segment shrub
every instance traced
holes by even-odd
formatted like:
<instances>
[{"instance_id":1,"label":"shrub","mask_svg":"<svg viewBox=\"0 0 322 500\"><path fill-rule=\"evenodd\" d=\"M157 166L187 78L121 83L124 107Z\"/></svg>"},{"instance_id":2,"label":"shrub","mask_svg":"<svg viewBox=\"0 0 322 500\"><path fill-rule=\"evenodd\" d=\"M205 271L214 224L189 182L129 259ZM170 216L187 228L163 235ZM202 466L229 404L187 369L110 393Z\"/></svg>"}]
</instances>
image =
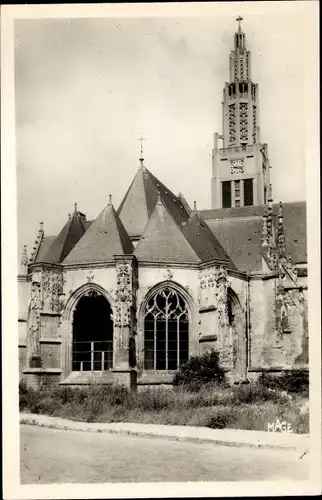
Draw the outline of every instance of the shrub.
<instances>
[{"instance_id":1,"label":"shrub","mask_svg":"<svg viewBox=\"0 0 322 500\"><path fill-rule=\"evenodd\" d=\"M219 357L216 351L212 350L199 357L191 357L185 364L181 365L179 369L174 376L173 381L173 386L185 385L190 391L198 391L202 385L209 383L216 385L224 384L225 376L224 371L219 365Z\"/></svg>"},{"instance_id":2,"label":"shrub","mask_svg":"<svg viewBox=\"0 0 322 500\"><path fill-rule=\"evenodd\" d=\"M232 388L232 403L237 404L259 403L264 402L270 401L274 403L280 404L284 404L290 401L291 399L286 393L281 391L256 384L252 384L248 385L242 385Z\"/></svg>"},{"instance_id":3,"label":"shrub","mask_svg":"<svg viewBox=\"0 0 322 500\"><path fill-rule=\"evenodd\" d=\"M258 384L264 387L277 390L281 390L286 391L289 393L297 393L308 396L309 390L309 373L301 370L286 370L280 375L275 376L271 374L267 373L262 373L258 380Z\"/></svg>"},{"instance_id":4,"label":"shrub","mask_svg":"<svg viewBox=\"0 0 322 500\"><path fill-rule=\"evenodd\" d=\"M43 396L37 391L31 388L27 388L24 384L19 384L19 411L28 411L32 413L42 413L42 400Z\"/></svg>"}]
</instances>

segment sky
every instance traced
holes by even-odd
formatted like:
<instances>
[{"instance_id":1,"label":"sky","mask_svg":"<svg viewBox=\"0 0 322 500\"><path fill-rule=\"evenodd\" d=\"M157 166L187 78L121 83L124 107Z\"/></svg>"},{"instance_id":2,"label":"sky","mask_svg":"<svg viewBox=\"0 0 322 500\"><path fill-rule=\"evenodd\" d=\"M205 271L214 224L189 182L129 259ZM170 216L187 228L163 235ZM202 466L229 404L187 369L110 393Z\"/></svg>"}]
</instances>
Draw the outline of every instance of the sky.
<instances>
[{"instance_id":1,"label":"sky","mask_svg":"<svg viewBox=\"0 0 322 500\"><path fill-rule=\"evenodd\" d=\"M211 156L214 132L222 132L221 100L224 83L229 80L229 53L233 46L233 36L237 26L235 19L242 12L240 8L229 15L214 15L210 17L152 17L19 19L15 21L15 91L18 218L18 254L25 242L30 252L39 226L43 220L45 235L57 234L66 222L75 202L88 219L96 218L108 202L110 193L117 209L139 166L141 132L144 138L145 166L176 194L182 192L191 206L196 199L198 209L210 209ZM259 7L255 13L244 17L242 25L251 55L253 81L259 85L261 141L268 143L274 201L296 201L305 199L305 82L304 75L305 47L303 43L304 25L301 15L280 12L264 15Z\"/></svg>"}]
</instances>

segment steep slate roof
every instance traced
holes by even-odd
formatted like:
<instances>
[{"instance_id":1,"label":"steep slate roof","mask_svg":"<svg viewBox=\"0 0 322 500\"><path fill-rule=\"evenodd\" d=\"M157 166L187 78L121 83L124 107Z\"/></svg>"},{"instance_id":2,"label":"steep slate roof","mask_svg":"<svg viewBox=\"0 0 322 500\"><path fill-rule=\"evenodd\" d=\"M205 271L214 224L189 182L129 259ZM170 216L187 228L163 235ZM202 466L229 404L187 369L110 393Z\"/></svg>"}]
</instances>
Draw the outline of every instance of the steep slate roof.
<instances>
[{"instance_id":1,"label":"steep slate roof","mask_svg":"<svg viewBox=\"0 0 322 500\"><path fill-rule=\"evenodd\" d=\"M111 203L106 206L98 217L91 224L85 233L64 261L64 264L105 261L112 260L115 254L133 254L133 245L129 237L112 204Z\"/></svg>"},{"instance_id":2,"label":"steep slate roof","mask_svg":"<svg viewBox=\"0 0 322 500\"><path fill-rule=\"evenodd\" d=\"M187 262L192 263L198 263L200 259L187 240L179 226L163 202L160 197L140 239L135 249L134 254L139 261Z\"/></svg>"},{"instance_id":3,"label":"steep slate roof","mask_svg":"<svg viewBox=\"0 0 322 500\"><path fill-rule=\"evenodd\" d=\"M215 235L235 264L238 270L243 271L252 271L261 270L262 265L261 242L262 218L257 218L241 219L235 218L233 219L221 219L207 220L207 224Z\"/></svg>"},{"instance_id":4,"label":"steep slate roof","mask_svg":"<svg viewBox=\"0 0 322 500\"><path fill-rule=\"evenodd\" d=\"M77 211L74 212L58 235L53 241L50 247L47 252L43 255L41 260L38 253L37 259L38 263L40 261L48 263L61 263L81 238L85 232L84 221L84 216Z\"/></svg>"},{"instance_id":5,"label":"steep slate roof","mask_svg":"<svg viewBox=\"0 0 322 500\"><path fill-rule=\"evenodd\" d=\"M200 212L201 216L205 219L212 232L216 235L218 239L239 270L244 271L253 271L260 270L262 265L261 248L262 217L267 209L267 205L245 207L209 210L204 210ZM303 263L307 261L306 238L306 202L283 203L284 215L284 226L287 252L291 254L294 263ZM273 204L273 214L278 215L279 204Z\"/></svg>"},{"instance_id":6,"label":"steep slate roof","mask_svg":"<svg viewBox=\"0 0 322 500\"><path fill-rule=\"evenodd\" d=\"M189 219L180 222L176 221L168 208L164 203L160 196L141 238L136 247L134 253L139 261L157 261L177 263L197 263L212 259L218 259L227 261L230 268L235 268L224 250L205 222L201 220L195 212L192 213Z\"/></svg>"},{"instance_id":7,"label":"steep slate roof","mask_svg":"<svg viewBox=\"0 0 322 500\"><path fill-rule=\"evenodd\" d=\"M156 205L159 192L162 201L169 210L177 222L181 222L188 219L189 215L180 199L176 196L163 184L141 163L141 165L119 207L118 212L120 218L130 237L141 236L152 213Z\"/></svg>"},{"instance_id":8,"label":"steep slate roof","mask_svg":"<svg viewBox=\"0 0 322 500\"><path fill-rule=\"evenodd\" d=\"M37 255L34 261L35 263L38 262L43 262L44 258L47 253L53 242L56 238L58 236L43 236Z\"/></svg>"},{"instance_id":9,"label":"steep slate roof","mask_svg":"<svg viewBox=\"0 0 322 500\"><path fill-rule=\"evenodd\" d=\"M224 260L229 262L229 269L236 269L236 267L231 260L215 235L210 229L206 222L201 219L197 212L193 212L187 222L183 224L182 231L188 241L202 262L212 259Z\"/></svg>"},{"instance_id":10,"label":"steep slate roof","mask_svg":"<svg viewBox=\"0 0 322 500\"><path fill-rule=\"evenodd\" d=\"M87 230L90 226L92 224L93 220L89 220L88 222L88 220L84 220L84 225L86 232Z\"/></svg>"}]
</instances>

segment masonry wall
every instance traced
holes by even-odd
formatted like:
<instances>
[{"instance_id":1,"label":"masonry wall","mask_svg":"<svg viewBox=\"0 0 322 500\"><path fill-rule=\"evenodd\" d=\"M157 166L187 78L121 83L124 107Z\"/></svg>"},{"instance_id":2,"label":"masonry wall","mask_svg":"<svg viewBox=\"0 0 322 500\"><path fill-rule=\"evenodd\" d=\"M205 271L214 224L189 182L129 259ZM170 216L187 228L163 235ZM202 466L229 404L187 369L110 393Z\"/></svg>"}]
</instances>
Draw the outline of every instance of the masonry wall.
<instances>
[{"instance_id":1,"label":"masonry wall","mask_svg":"<svg viewBox=\"0 0 322 500\"><path fill-rule=\"evenodd\" d=\"M249 361L249 374L265 371L279 371L287 369L308 368L308 336L307 313L307 290L301 290L300 283L295 287L285 292L285 300L287 312L287 324L283 326L281 320L281 309L278 299L277 292L278 280L275 276L267 279L254 279L250 281L250 325L249 336L250 340ZM305 287L305 280L301 280L301 285Z\"/></svg>"},{"instance_id":2,"label":"masonry wall","mask_svg":"<svg viewBox=\"0 0 322 500\"><path fill-rule=\"evenodd\" d=\"M26 367L27 347L27 327L28 311L30 296L30 284L27 280L27 276L19 276L18 279L18 341L19 363L19 374L20 380L23 375L23 371Z\"/></svg>"},{"instance_id":3,"label":"masonry wall","mask_svg":"<svg viewBox=\"0 0 322 500\"><path fill-rule=\"evenodd\" d=\"M196 307L198 296L198 271L195 269L191 269L183 267L165 266L160 267L148 266L139 266L138 275L139 286L137 293L137 321L136 354L138 377L139 383L156 383L160 382L171 383L173 376L172 372L167 373L163 371L146 372L144 368L144 311L147 299L152 295L155 288L160 284L174 286L188 303L188 307L191 314L189 325L189 351L190 355L199 355L199 346L197 334L197 315Z\"/></svg>"}]
</instances>

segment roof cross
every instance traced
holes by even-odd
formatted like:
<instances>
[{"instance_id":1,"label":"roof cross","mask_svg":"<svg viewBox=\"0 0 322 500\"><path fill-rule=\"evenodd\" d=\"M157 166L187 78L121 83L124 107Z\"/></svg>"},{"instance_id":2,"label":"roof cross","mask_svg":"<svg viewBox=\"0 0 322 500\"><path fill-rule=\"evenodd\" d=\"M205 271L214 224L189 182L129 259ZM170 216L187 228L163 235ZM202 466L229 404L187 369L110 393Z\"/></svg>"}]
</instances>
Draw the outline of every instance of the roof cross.
<instances>
[{"instance_id":1,"label":"roof cross","mask_svg":"<svg viewBox=\"0 0 322 500\"><path fill-rule=\"evenodd\" d=\"M143 141L147 139L143 137L141 132L141 136L138 140L142 141L141 142L141 149L140 154L141 152L141 158L143 158Z\"/></svg>"},{"instance_id":2,"label":"roof cross","mask_svg":"<svg viewBox=\"0 0 322 500\"><path fill-rule=\"evenodd\" d=\"M236 19L236 20L239 24L238 25L238 30L241 31L241 22L243 19L244 18L239 15Z\"/></svg>"}]
</instances>

